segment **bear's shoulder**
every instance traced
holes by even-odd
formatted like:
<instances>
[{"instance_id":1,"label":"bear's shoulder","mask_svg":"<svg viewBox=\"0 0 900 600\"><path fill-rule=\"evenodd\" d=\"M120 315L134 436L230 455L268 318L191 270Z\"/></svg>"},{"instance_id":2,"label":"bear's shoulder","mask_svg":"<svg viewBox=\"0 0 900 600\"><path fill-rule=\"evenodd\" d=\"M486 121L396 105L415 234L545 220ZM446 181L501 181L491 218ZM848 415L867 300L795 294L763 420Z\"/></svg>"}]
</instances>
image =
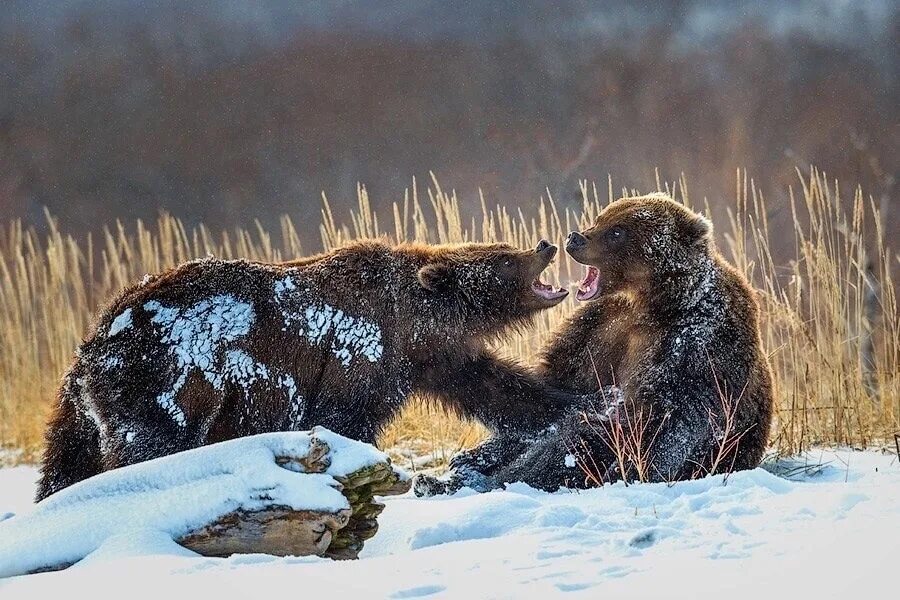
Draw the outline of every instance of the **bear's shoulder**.
<instances>
[{"instance_id":1,"label":"bear's shoulder","mask_svg":"<svg viewBox=\"0 0 900 600\"><path fill-rule=\"evenodd\" d=\"M320 268L337 265L344 265L349 262L382 261L390 261L396 254L396 249L385 241L378 239L369 239L350 242L345 245L323 252L306 257L275 263L274 267L280 269L297 269Z\"/></svg>"}]
</instances>

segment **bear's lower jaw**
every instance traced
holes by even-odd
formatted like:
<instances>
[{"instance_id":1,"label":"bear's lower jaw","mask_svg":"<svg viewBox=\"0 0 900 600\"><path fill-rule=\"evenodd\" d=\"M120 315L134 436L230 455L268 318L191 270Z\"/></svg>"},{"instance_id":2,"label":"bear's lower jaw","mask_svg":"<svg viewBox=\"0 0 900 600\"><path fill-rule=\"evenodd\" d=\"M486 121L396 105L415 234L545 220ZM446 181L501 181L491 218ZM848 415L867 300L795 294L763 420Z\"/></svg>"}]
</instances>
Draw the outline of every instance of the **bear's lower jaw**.
<instances>
[{"instance_id":1,"label":"bear's lower jaw","mask_svg":"<svg viewBox=\"0 0 900 600\"><path fill-rule=\"evenodd\" d=\"M587 301L592 299L598 295L599 289L599 270L595 267L588 265L586 274L579 286L576 296L577 300L582 301Z\"/></svg>"},{"instance_id":2,"label":"bear's lower jaw","mask_svg":"<svg viewBox=\"0 0 900 600\"><path fill-rule=\"evenodd\" d=\"M531 285L531 288L534 294L540 298L549 302L556 302L566 297L569 293L569 291L563 288L555 288L551 285L543 282L539 278L535 278Z\"/></svg>"}]
</instances>

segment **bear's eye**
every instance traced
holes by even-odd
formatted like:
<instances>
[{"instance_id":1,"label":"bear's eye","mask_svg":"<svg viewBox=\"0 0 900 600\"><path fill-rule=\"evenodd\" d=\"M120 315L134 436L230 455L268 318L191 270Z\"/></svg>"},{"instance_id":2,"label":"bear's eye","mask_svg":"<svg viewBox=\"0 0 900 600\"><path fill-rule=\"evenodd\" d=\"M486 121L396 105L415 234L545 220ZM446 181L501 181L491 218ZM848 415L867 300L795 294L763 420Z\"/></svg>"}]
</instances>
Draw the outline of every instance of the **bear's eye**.
<instances>
[{"instance_id":1,"label":"bear's eye","mask_svg":"<svg viewBox=\"0 0 900 600\"><path fill-rule=\"evenodd\" d=\"M604 236L607 242L612 246L616 246L620 244L624 241L626 237L626 233L623 227L618 226L614 226L605 232Z\"/></svg>"},{"instance_id":2,"label":"bear's eye","mask_svg":"<svg viewBox=\"0 0 900 600\"><path fill-rule=\"evenodd\" d=\"M496 262L498 274L505 276L512 276L515 272L516 264L513 258L508 256L506 257L502 257Z\"/></svg>"}]
</instances>

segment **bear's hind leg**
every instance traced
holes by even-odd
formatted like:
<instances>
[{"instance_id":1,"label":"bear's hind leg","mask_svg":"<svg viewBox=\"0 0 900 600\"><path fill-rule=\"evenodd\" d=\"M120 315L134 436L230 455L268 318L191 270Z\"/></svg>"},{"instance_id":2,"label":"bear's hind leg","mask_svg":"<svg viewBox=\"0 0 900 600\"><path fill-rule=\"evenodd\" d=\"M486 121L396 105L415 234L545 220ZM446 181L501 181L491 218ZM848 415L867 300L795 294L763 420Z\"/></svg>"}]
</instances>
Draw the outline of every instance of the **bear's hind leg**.
<instances>
[{"instance_id":1,"label":"bear's hind leg","mask_svg":"<svg viewBox=\"0 0 900 600\"><path fill-rule=\"evenodd\" d=\"M95 424L90 418L79 411L74 401L69 395L68 385L63 391L59 402L50 420L45 437L45 446L36 496L37 502L52 494L73 484L97 474L103 470L101 459L99 433Z\"/></svg>"}]
</instances>

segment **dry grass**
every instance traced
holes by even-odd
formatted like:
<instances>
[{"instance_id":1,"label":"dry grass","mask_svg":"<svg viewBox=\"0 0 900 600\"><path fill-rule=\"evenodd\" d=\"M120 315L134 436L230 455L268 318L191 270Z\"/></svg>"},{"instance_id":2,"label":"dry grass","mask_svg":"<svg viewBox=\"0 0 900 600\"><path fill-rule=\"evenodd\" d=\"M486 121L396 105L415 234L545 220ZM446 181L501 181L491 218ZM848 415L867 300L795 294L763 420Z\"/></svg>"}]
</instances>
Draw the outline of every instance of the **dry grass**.
<instances>
[{"instance_id":1,"label":"dry grass","mask_svg":"<svg viewBox=\"0 0 900 600\"><path fill-rule=\"evenodd\" d=\"M795 254L788 264L777 264L772 255L765 198L745 175L738 174L737 198L728 223L719 223L723 251L761 289L765 316L763 336L775 370L779 401L771 444L787 454L814 443L869 445L890 439L900 425L900 329L892 270L898 259L886 246L877 207L858 190L848 202L815 170L791 194ZM152 226L118 224L82 242L62 234L50 216L50 231L43 236L12 221L0 236L0 446L26 449L26 456L40 448L43 425L61 377L98 307L128 283L182 261L209 254L269 261L298 256L305 252L290 219L283 218L279 241L262 228L214 235L203 226L189 231L178 220L164 215ZM334 215L325 199L322 220L322 245L328 249L353 238L383 236L394 239L440 242L503 240L520 246L532 246L541 237L560 241L568 231L591 219L614 194L610 182L602 195L595 186L584 183L582 212L560 211L548 196L533 216L499 206L490 209L482 197L482 217L463 223L456 196L432 181L424 199L415 184L388 216L374 214L364 187L359 188L359 207L345 223ZM384 447L415 443L435 450L441 463L456 449L474 444L486 433L478 425L460 422L434 407L414 402L383 435ZM505 350L525 360L532 358L555 325L576 307L573 301L543 315L534 329L505 343ZM558 280L566 283L580 277L580 269L564 256L552 266ZM684 182L657 185L690 206Z\"/></svg>"}]
</instances>

